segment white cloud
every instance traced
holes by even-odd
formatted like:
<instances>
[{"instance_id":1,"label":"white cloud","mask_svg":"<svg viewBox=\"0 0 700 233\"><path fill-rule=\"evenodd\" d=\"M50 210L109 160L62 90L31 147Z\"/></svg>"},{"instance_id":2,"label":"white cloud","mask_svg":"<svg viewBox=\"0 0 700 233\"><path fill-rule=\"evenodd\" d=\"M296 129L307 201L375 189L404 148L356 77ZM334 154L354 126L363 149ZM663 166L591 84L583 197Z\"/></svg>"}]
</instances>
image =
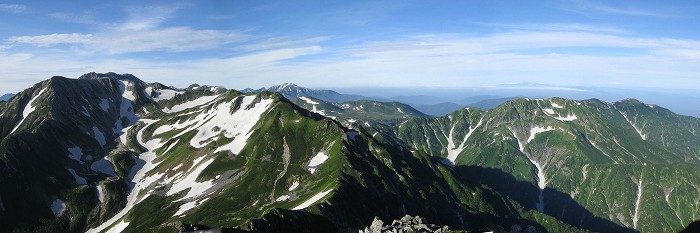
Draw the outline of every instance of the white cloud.
<instances>
[{"instance_id":1,"label":"white cloud","mask_svg":"<svg viewBox=\"0 0 700 233\"><path fill-rule=\"evenodd\" d=\"M18 4L0 4L0 11L5 12L7 12L15 14L20 14L25 12L28 8L27 6Z\"/></svg>"},{"instance_id":2,"label":"white cloud","mask_svg":"<svg viewBox=\"0 0 700 233\"><path fill-rule=\"evenodd\" d=\"M186 27L173 27L171 28L157 29L153 30L123 34L113 34L103 35L99 42L95 46L114 54L134 52L161 51L178 52L210 49L219 47L237 41L245 40L245 35L229 31L213 30L196 30Z\"/></svg>"},{"instance_id":3,"label":"white cloud","mask_svg":"<svg viewBox=\"0 0 700 233\"><path fill-rule=\"evenodd\" d=\"M388 41L370 42L350 47L322 47L317 44L327 41L323 37L286 43L283 39L260 40L251 42L248 50L231 51L239 54L226 58L209 58L167 62L135 59L127 60L40 57L31 57L21 62L4 62L0 66L0 77L17 79L19 74L40 74L43 79L56 75L75 77L88 71L132 73L148 81L159 81L168 85L185 86L193 82L238 88L268 86L282 82L293 82L304 85L333 87L362 86L493 86L503 83L516 83L524 80L561 86L618 86L648 88L700 88L697 75L700 71L700 41L657 38L644 38L592 32L543 31L501 33L490 35L470 35L440 34L416 36ZM90 46L98 46L113 53L123 53L148 50L175 51L215 48L238 38L217 30L192 36L196 29L180 28L155 34L135 33L126 38L110 38L93 36ZM592 49L604 50L633 49L632 53L588 53ZM561 52L556 48L578 48Z\"/></svg>"},{"instance_id":4,"label":"white cloud","mask_svg":"<svg viewBox=\"0 0 700 233\"><path fill-rule=\"evenodd\" d=\"M662 13L657 11L652 11L639 9L619 7L603 4L602 3L585 0L578 0L574 1L576 9L568 9L581 13L590 13L588 12L599 13L616 15L635 16L639 16L662 17L668 17L668 15Z\"/></svg>"},{"instance_id":5,"label":"white cloud","mask_svg":"<svg viewBox=\"0 0 700 233\"><path fill-rule=\"evenodd\" d=\"M133 7L126 10L129 16L127 20L121 23L117 27L117 29L125 31L137 31L153 29L173 16L175 12L186 7L187 6L181 5L166 5L162 6L151 6Z\"/></svg>"},{"instance_id":6,"label":"white cloud","mask_svg":"<svg viewBox=\"0 0 700 233\"><path fill-rule=\"evenodd\" d=\"M12 37L7 40L11 43L21 43L32 44L36 45L40 47L44 47L56 45L61 44L83 44L92 43L92 35L90 34L70 33L72 34L53 34L37 36L18 36Z\"/></svg>"},{"instance_id":7,"label":"white cloud","mask_svg":"<svg viewBox=\"0 0 700 233\"><path fill-rule=\"evenodd\" d=\"M92 25L96 25L100 24L95 18L94 14L90 12L84 12L80 14L75 14L59 12L54 12L47 15L52 18L60 21L79 24Z\"/></svg>"},{"instance_id":8,"label":"white cloud","mask_svg":"<svg viewBox=\"0 0 700 233\"><path fill-rule=\"evenodd\" d=\"M282 48L297 47L311 45L330 40L330 38L326 36L315 37L302 39L294 39L287 37L281 37L267 38L260 40L244 45L236 47L238 49L248 51L255 51L275 49Z\"/></svg>"},{"instance_id":9,"label":"white cloud","mask_svg":"<svg viewBox=\"0 0 700 233\"><path fill-rule=\"evenodd\" d=\"M71 34L55 34L35 36L26 36L12 37L7 41L15 44L20 43L31 44L43 47L65 44L83 45L94 53L106 52L112 54L117 54L137 52L162 51L175 52L189 51L210 49L222 46L232 42L244 40L246 36L241 34L229 31L211 30L196 30L186 27L174 27L170 28L158 29L146 31L142 31L127 33L106 33L97 35L73 33Z\"/></svg>"}]
</instances>

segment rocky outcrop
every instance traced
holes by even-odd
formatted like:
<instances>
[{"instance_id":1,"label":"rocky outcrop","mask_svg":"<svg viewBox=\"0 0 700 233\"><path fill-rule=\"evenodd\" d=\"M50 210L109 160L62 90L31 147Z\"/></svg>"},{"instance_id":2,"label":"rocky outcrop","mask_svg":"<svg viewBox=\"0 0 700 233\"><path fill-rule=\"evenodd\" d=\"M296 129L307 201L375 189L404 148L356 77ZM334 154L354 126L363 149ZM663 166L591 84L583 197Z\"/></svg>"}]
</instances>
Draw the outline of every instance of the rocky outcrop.
<instances>
[{"instance_id":1,"label":"rocky outcrop","mask_svg":"<svg viewBox=\"0 0 700 233\"><path fill-rule=\"evenodd\" d=\"M361 233L371 233L394 232L429 232L440 233L449 231L449 226L438 226L433 224L429 224L425 219L418 216L413 217L409 215L406 215L399 220L393 220L390 225L384 225L384 222L377 217L375 217L370 226L365 228L364 230L360 230Z\"/></svg>"}]
</instances>

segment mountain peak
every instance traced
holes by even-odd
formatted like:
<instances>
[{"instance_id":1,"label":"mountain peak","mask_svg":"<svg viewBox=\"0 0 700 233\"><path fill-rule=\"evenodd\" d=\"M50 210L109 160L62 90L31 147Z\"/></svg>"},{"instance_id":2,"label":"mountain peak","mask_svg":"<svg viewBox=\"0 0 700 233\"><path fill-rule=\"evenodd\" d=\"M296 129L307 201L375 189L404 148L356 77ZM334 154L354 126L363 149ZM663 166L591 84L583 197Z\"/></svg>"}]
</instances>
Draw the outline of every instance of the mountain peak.
<instances>
[{"instance_id":1,"label":"mountain peak","mask_svg":"<svg viewBox=\"0 0 700 233\"><path fill-rule=\"evenodd\" d=\"M113 72L103 73L90 72L82 75L77 79L90 79L105 78L109 78L121 80L127 80L132 81L138 83L143 83L143 81L133 75L128 73L122 74L118 74Z\"/></svg>"}]
</instances>

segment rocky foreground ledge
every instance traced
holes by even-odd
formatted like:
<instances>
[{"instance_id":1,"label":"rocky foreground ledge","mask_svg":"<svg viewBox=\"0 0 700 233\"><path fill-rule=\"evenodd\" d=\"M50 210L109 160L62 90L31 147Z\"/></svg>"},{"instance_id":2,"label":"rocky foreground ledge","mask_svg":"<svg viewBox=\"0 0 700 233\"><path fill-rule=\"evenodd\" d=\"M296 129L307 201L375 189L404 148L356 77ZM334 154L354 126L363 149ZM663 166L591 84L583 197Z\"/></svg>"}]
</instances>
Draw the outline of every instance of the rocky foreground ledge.
<instances>
[{"instance_id":1,"label":"rocky foreground ledge","mask_svg":"<svg viewBox=\"0 0 700 233\"><path fill-rule=\"evenodd\" d=\"M392 221L390 225L385 225L383 221L377 217L375 217L370 226L365 228L364 230L360 230L359 233L396 233L419 232L442 233L454 233L465 232L467 231L450 230L448 226L440 226L428 223L425 218L421 218L420 216L414 216L406 215L400 219ZM531 226L524 228L518 225L512 225L509 231L499 226L495 226L493 230L489 231L481 231L485 233L536 233L538 232L535 227Z\"/></svg>"}]
</instances>

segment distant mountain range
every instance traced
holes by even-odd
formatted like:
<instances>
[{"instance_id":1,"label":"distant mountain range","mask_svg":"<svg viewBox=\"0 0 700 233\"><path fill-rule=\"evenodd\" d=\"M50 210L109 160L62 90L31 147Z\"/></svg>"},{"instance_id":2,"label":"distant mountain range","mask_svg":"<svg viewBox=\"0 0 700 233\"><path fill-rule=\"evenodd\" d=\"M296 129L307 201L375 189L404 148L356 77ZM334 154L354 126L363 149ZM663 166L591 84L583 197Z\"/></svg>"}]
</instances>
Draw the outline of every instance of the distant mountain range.
<instances>
[{"instance_id":1,"label":"distant mountain range","mask_svg":"<svg viewBox=\"0 0 700 233\"><path fill-rule=\"evenodd\" d=\"M433 116L443 116L450 113L465 107L470 107L481 108L486 110L491 109L509 100L517 98L518 97L507 97L503 98L496 96L476 96L457 101L460 103L449 102L448 99L431 96L398 96L387 99L383 98L349 94L343 94L330 90L321 90L302 87L289 83L264 88L256 89L247 88L241 91L245 93L258 93L263 91L278 92L288 99L294 99L305 96L321 100L333 104L341 104L348 101L369 100L380 102L400 102L409 105L413 108L425 114Z\"/></svg>"},{"instance_id":2,"label":"distant mountain range","mask_svg":"<svg viewBox=\"0 0 700 233\"><path fill-rule=\"evenodd\" d=\"M313 90L287 84L264 90L241 92L213 86L195 85L182 89L146 82L130 74L90 73L75 79L54 76L19 93L9 101L0 103L0 225L6 232L176 232L199 229L263 232L355 232L387 225L428 222L454 230L508 232L516 231L555 232L677 232L694 223L700 206L700 119L678 115L662 107L630 99L609 103L597 99L575 100L560 98L516 98L489 109L462 108L440 117L429 116L402 102L348 99L338 92ZM407 214L421 218L402 219Z\"/></svg>"},{"instance_id":3,"label":"distant mountain range","mask_svg":"<svg viewBox=\"0 0 700 233\"><path fill-rule=\"evenodd\" d=\"M363 96L359 95L347 94L341 94L337 92L330 90L317 90L298 86L294 84L290 83L286 83L281 85L277 85L265 88L255 89L248 88L241 91L247 93L258 93L263 91L276 92L281 93L285 98L292 99L304 96L308 96L323 100L328 102L335 103L340 103L348 101L363 100L382 100L377 98Z\"/></svg>"},{"instance_id":4,"label":"distant mountain range","mask_svg":"<svg viewBox=\"0 0 700 233\"><path fill-rule=\"evenodd\" d=\"M10 98L14 96L14 94L8 93L9 94L4 94L1 96L0 97L0 101L6 101L10 99Z\"/></svg>"}]
</instances>

